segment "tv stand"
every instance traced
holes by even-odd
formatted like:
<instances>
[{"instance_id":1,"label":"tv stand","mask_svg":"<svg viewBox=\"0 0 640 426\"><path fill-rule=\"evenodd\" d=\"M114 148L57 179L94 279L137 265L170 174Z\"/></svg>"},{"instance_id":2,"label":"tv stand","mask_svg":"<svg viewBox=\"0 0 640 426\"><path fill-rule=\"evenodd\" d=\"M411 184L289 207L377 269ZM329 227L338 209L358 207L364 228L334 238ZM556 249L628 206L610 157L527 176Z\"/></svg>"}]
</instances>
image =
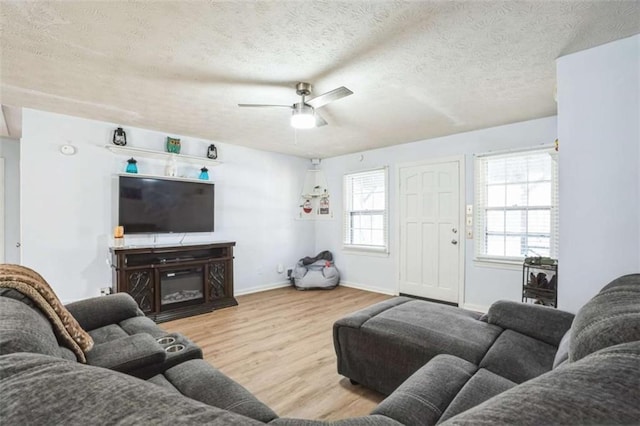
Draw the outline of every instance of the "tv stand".
<instances>
[{"instance_id":1,"label":"tv stand","mask_svg":"<svg viewBox=\"0 0 640 426\"><path fill-rule=\"evenodd\" d=\"M214 243L168 246L111 247L114 291L129 293L136 301L143 312L154 321L159 322L210 312L215 309L238 305L234 297L233 278L233 248L236 242L218 242Z\"/></svg>"}]
</instances>

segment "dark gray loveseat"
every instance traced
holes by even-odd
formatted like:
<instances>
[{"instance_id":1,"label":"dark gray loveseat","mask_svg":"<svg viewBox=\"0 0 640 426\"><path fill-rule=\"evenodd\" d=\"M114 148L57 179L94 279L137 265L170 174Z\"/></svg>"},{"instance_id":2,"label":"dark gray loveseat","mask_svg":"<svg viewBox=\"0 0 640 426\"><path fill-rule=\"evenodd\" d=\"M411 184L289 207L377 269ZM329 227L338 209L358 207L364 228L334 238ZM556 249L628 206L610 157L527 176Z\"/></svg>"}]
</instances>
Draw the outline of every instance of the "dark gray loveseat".
<instances>
[{"instance_id":1,"label":"dark gray loveseat","mask_svg":"<svg viewBox=\"0 0 640 426\"><path fill-rule=\"evenodd\" d=\"M632 424L640 422L639 388L640 382L640 275L623 278L609 285L577 314L570 331L569 359L551 371L518 385L497 389L498 394L481 403L473 397L475 385L491 390L488 370L452 355L438 355L412 375L368 416L334 422L346 426L371 425L430 424L443 419L445 410L451 416L441 424ZM200 359L191 359L180 363L146 380L106 368L81 364L60 354L52 331L33 317L30 307L19 301L0 296L0 424L236 424L317 425L328 424L320 421L279 418L242 387ZM470 398L465 397L466 389L470 390ZM394 368L392 359L386 367ZM457 405L457 414L450 410Z\"/></svg>"}]
</instances>

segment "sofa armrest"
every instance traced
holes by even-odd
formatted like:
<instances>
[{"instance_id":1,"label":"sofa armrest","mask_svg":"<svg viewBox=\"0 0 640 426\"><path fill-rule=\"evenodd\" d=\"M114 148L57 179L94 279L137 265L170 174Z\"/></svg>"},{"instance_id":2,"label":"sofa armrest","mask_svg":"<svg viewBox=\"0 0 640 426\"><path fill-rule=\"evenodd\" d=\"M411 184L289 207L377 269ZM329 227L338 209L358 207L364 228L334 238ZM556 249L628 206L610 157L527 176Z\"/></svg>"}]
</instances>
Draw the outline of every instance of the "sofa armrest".
<instances>
[{"instance_id":1,"label":"sofa armrest","mask_svg":"<svg viewBox=\"0 0 640 426\"><path fill-rule=\"evenodd\" d=\"M81 326L84 330L88 331L111 324L116 324L124 320L132 317L144 315L133 298L128 293L116 293L116 294L91 298L71 303L65 306Z\"/></svg>"},{"instance_id":2,"label":"sofa armrest","mask_svg":"<svg viewBox=\"0 0 640 426\"><path fill-rule=\"evenodd\" d=\"M260 401L244 387L213 367L205 361L200 359L186 361L165 371L164 376L181 394L211 406L230 411L263 422L268 422L278 417L271 409Z\"/></svg>"},{"instance_id":3,"label":"sofa armrest","mask_svg":"<svg viewBox=\"0 0 640 426\"><path fill-rule=\"evenodd\" d=\"M87 354L87 364L113 370L140 377L144 376L151 368L161 366L166 359L167 355L164 349L151 335L145 333L141 333L117 339L104 343L96 345Z\"/></svg>"},{"instance_id":4,"label":"sofa armrest","mask_svg":"<svg viewBox=\"0 0 640 426\"><path fill-rule=\"evenodd\" d=\"M463 359L450 355L438 355L413 374L388 397L379 404L371 414L379 414L390 418L408 426L417 425L435 425L459 392L472 377L477 370L477 366Z\"/></svg>"},{"instance_id":5,"label":"sofa armrest","mask_svg":"<svg viewBox=\"0 0 640 426\"><path fill-rule=\"evenodd\" d=\"M488 323L496 325L505 329L509 329L539 340L557 347L564 335L571 326L574 316L574 314L549 307L538 305L503 300L495 302L490 308L487 314L488 319Z\"/></svg>"}]
</instances>

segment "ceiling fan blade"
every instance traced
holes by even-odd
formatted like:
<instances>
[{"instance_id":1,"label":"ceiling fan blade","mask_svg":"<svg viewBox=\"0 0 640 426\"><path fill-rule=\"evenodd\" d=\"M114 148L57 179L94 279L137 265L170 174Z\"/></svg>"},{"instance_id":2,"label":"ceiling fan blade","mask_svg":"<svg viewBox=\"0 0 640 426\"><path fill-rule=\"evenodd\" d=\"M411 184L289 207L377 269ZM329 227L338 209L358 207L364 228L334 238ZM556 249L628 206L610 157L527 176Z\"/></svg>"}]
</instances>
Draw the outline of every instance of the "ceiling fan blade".
<instances>
[{"instance_id":1,"label":"ceiling fan blade","mask_svg":"<svg viewBox=\"0 0 640 426\"><path fill-rule=\"evenodd\" d=\"M350 95L354 93L345 87L343 86L313 98L309 100L305 100L305 103L315 108L319 108L329 103Z\"/></svg>"},{"instance_id":2,"label":"ceiling fan blade","mask_svg":"<svg viewBox=\"0 0 640 426\"><path fill-rule=\"evenodd\" d=\"M326 120L316 111L315 110L314 114L316 122L316 127L320 127L328 124Z\"/></svg>"},{"instance_id":3,"label":"ceiling fan blade","mask_svg":"<svg viewBox=\"0 0 640 426\"><path fill-rule=\"evenodd\" d=\"M239 107L280 107L287 108L291 109L293 107L290 105L279 105L261 104L238 104Z\"/></svg>"}]
</instances>

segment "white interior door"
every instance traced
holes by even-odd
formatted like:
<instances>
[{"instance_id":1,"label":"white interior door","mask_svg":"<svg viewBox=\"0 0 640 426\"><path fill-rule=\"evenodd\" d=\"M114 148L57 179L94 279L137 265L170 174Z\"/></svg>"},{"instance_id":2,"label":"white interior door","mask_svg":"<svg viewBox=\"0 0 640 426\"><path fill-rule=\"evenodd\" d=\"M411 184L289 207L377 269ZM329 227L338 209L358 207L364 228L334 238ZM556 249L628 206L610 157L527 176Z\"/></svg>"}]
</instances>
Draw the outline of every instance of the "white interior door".
<instances>
[{"instance_id":1,"label":"white interior door","mask_svg":"<svg viewBox=\"0 0 640 426\"><path fill-rule=\"evenodd\" d=\"M399 168L400 188L399 192L400 246L400 270L399 289L401 293L450 302L458 303L458 291L461 278L460 267L462 260L461 238L465 238L460 232L460 161L448 161L440 163L426 163Z\"/></svg>"}]
</instances>

